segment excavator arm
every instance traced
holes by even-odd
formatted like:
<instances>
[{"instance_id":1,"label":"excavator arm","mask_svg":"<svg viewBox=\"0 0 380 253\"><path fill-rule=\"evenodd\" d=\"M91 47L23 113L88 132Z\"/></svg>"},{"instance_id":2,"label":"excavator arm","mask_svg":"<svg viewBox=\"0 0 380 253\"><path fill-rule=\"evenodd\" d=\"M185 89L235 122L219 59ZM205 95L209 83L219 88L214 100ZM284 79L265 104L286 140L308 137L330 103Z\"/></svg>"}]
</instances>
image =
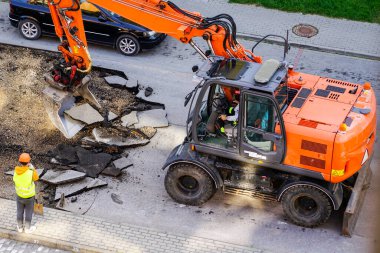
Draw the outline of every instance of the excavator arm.
<instances>
[{"instance_id":1,"label":"excavator arm","mask_svg":"<svg viewBox=\"0 0 380 253\"><path fill-rule=\"evenodd\" d=\"M203 51L197 46L193 40L194 37L202 37L207 43L212 54L228 58L235 58L247 61L261 62L261 57L256 56L250 51L245 49L236 39L236 25L232 17L226 14L221 14L211 18L204 18L198 13L193 13L182 9L171 2L156 0L89 0L88 2L92 3L133 21L154 31L167 34L183 43L189 43L199 53L206 59L209 53ZM64 72L68 78L63 84L68 85L69 90L76 85L81 85L78 81L86 75L91 69L91 58L88 52L86 39L80 7L81 2L78 0L52 0L48 2L56 32L62 43L57 47L62 54L66 64L65 68L59 72ZM55 80L60 79L56 77Z\"/></svg>"}]
</instances>

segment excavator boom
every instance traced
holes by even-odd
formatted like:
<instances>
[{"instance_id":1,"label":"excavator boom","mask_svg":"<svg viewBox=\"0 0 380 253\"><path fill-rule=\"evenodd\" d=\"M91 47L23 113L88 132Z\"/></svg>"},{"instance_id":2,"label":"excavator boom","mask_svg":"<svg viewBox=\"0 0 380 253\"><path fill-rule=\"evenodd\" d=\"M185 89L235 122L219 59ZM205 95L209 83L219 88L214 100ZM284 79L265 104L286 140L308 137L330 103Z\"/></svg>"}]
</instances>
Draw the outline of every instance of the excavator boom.
<instances>
[{"instance_id":1,"label":"excavator boom","mask_svg":"<svg viewBox=\"0 0 380 253\"><path fill-rule=\"evenodd\" d=\"M188 43L206 60L210 54L228 58L234 58L242 60L261 63L262 59L243 47L236 39L236 25L232 17L226 14L221 14L211 18L204 18L200 14L187 11L180 8L171 2L155 0L89 0L88 2L97 5L157 32L165 33L183 43ZM45 75L45 80L52 86L42 92L45 96L45 106L53 123L67 138L73 137L77 130L70 128L71 124L63 112L74 105L73 93L85 98L93 105L100 109L100 105L88 88L88 80L84 82L86 76L91 70L92 62L88 49L80 6L83 1L75 0L49 0L48 3L56 33L62 42L57 49L62 53L63 59L59 65L55 66L51 73ZM202 37L207 43L210 50L204 53L193 40L194 37Z\"/></svg>"}]
</instances>

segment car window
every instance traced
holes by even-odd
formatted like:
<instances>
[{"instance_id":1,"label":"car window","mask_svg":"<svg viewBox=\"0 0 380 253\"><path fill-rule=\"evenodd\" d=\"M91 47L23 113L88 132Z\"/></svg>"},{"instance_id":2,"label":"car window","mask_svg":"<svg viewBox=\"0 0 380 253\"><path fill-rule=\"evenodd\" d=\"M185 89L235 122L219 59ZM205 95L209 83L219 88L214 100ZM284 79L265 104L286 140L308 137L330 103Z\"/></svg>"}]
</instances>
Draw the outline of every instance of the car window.
<instances>
[{"instance_id":1,"label":"car window","mask_svg":"<svg viewBox=\"0 0 380 253\"><path fill-rule=\"evenodd\" d=\"M28 3L34 5L40 5L47 6L47 0L28 0Z\"/></svg>"},{"instance_id":2,"label":"car window","mask_svg":"<svg viewBox=\"0 0 380 253\"><path fill-rule=\"evenodd\" d=\"M87 2L83 2L81 5L81 9L83 14L96 17L99 17L101 14L100 10L92 4Z\"/></svg>"}]
</instances>

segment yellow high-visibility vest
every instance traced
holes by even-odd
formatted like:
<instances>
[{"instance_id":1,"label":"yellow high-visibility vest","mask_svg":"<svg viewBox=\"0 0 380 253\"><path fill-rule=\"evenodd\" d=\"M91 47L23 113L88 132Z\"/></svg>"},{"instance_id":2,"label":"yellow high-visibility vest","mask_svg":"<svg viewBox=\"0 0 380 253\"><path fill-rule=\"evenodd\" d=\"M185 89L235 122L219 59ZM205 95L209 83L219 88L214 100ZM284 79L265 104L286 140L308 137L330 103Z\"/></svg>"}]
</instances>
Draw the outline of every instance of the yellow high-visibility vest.
<instances>
[{"instance_id":1,"label":"yellow high-visibility vest","mask_svg":"<svg viewBox=\"0 0 380 253\"><path fill-rule=\"evenodd\" d=\"M35 196L35 185L33 179L32 181L33 174L33 170L30 170L30 169L23 173L24 174L18 175L15 171L13 178L15 185L16 194L20 197L23 198L29 198Z\"/></svg>"}]
</instances>

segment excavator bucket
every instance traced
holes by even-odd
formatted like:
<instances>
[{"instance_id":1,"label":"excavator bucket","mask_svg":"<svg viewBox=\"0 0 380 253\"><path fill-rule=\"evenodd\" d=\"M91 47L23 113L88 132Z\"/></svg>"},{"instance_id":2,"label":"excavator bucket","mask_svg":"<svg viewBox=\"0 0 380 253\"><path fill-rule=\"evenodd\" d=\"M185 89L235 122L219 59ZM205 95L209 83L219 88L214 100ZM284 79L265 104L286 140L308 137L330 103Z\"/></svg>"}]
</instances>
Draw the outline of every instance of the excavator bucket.
<instances>
[{"instance_id":1,"label":"excavator bucket","mask_svg":"<svg viewBox=\"0 0 380 253\"><path fill-rule=\"evenodd\" d=\"M44 105L50 119L56 128L60 130L66 138L71 138L83 128L84 124L72 119L68 115L64 114L65 111L71 109L75 104L75 98L69 92L60 90L56 88L50 87L52 86L48 86L43 90L44 100Z\"/></svg>"},{"instance_id":2,"label":"excavator bucket","mask_svg":"<svg viewBox=\"0 0 380 253\"><path fill-rule=\"evenodd\" d=\"M343 221L342 234L345 236L351 237L353 233L361 208L363 204L366 193L366 191L369 186L372 176L372 172L370 166L370 162L367 162L365 167L360 170L354 186L343 217Z\"/></svg>"},{"instance_id":3,"label":"excavator bucket","mask_svg":"<svg viewBox=\"0 0 380 253\"><path fill-rule=\"evenodd\" d=\"M64 113L75 105L75 99L73 93L66 91L62 90L60 84L55 83L49 75L44 75L45 79L50 86L48 86L43 90L44 100L44 105L48 114L50 119L56 128L60 130L66 138L71 138L81 130L85 125L79 121L73 119L69 116ZM98 108L101 107L95 97L88 88L88 84L91 78L84 78L80 87L75 90L75 95L81 96L85 99L91 104Z\"/></svg>"}]
</instances>

